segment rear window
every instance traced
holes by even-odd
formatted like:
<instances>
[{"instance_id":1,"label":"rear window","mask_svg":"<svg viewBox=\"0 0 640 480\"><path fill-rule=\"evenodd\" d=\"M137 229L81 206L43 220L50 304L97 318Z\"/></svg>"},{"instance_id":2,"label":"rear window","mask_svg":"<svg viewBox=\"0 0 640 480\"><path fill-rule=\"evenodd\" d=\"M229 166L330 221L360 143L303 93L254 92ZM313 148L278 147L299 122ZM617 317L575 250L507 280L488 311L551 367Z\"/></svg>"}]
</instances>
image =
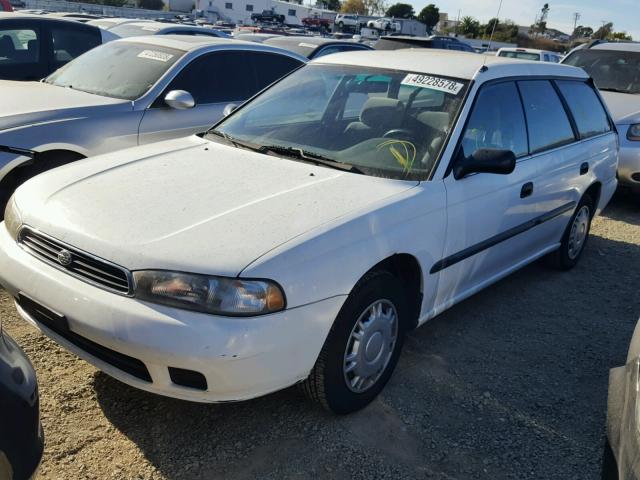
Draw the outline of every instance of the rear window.
<instances>
[{"instance_id":1,"label":"rear window","mask_svg":"<svg viewBox=\"0 0 640 480\"><path fill-rule=\"evenodd\" d=\"M602 104L593 89L587 84L583 82L571 81L556 81L557 84L569 107L575 120L581 138L586 138L608 132L612 129L607 115Z\"/></svg>"},{"instance_id":2,"label":"rear window","mask_svg":"<svg viewBox=\"0 0 640 480\"><path fill-rule=\"evenodd\" d=\"M534 153L554 148L570 143L575 140L572 127L560 99L551 83L546 80L537 80L533 81L522 81L518 82L523 101L529 134L530 152Z\"/></svg>"},{"instance_id":3,"label":"rear window","mask_svg":"<svg viewBox=\"0 0 640 480\"><path fill-rule=\"evenodd\" d=\"M540 54L538 53L527 52L509 51L502 51L499 55L500 57L513 58L524 60L535 61L540 61Z\"/></svg>"},{"instance_id":4,"label":"rear window","mask_svg":"<svg viewBox=\"0 0 640 480\"><path fill-rule=\"evenodd\" d=\"M124 24L116 26L110 29L111 32L117 35L122 38L137 36L153 35L165 27L162 25L158 25L150 22L146 25L132 24Z\"/></svg>"}]
</instances>

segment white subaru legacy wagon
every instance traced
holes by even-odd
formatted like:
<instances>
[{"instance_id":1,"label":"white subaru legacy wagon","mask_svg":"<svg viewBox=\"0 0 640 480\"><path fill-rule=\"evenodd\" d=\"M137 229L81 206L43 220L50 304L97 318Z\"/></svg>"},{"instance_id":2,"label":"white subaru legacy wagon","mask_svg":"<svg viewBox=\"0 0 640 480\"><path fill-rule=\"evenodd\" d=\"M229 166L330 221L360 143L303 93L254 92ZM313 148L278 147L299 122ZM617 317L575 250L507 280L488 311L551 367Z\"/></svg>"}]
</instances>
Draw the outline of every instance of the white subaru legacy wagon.
<instances>
[{"instance_id":1,"label":"white subaru legacy wagon","mask_svg":"<svg viewBox=\"0 0 640 480\"><path fill-rule=\"evenodd\" d=\"M333 412L346 413L364 407L382 390L398 361L405 334L465 298L544 255L561 270L574 267L586 245L592 218L608 203L616 187L618 137L606 107L584 71L575 67L438 51L401 50L354 52L323 57L292 73L219 122L207 134L147 145L90 158L36 177L19 188L7 207L4 225L0 225L0 282L15 299L19 313L53 340L110 375L130 385L163 395L202 402L245 400L299 383L309 396Z\"/></svg>"}]
</instances>

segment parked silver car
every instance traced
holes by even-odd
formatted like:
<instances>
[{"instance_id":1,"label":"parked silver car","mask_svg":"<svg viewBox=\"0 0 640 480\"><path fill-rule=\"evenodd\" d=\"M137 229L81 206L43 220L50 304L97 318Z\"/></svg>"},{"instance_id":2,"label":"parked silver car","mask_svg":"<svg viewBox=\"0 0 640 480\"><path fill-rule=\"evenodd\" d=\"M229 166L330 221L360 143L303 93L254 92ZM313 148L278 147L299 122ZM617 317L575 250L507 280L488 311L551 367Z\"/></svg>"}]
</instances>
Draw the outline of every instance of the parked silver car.
<instances>
[{"instance_id":1,"label":"parked silver car","mask_svg":"<svg viewBox=\"0 0 640 480\"><path fill-rule=\"evenodd\" d=\"M618 173L620 185L634 190L640 194L640 43L620 43L605 42L593 44L581 49L576 49L561 61L566 64L581 67L592 77L605 100L619 132L620 148Z\"/></svg>"},{"instance_id":2,"label":"parked silver car","mask_svg":"<svg viewBox=\"0 0 640 480\"><path fill-rule=\"evenodd\" d=\"M151 36L118 40L94 49L55 72L41 83L0 81L0 188L0 212L14 189L29 178L43 171L85 157L136 145L203 132L222 117L226 105L241 103L279 78L302 65L307 59L289 51L253 43L196 36Z\"/></svg>"}]
</instances>

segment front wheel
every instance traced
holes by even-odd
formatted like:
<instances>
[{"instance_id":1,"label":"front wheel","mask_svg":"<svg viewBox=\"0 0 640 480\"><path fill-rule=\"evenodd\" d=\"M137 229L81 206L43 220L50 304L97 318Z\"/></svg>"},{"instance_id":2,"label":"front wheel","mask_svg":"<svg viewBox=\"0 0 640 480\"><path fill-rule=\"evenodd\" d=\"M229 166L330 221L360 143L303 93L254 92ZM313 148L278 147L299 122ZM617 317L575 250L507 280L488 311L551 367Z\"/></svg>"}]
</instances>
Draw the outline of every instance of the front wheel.
<instances>
[{"instance_id":1,"label":"front wheel","mask_svg":"<svg viewBox=\"0 0 640 480\"><path fill-rule=\"evenodd\" d=\"M381 391L389 379L397 363L404 339L407 310L405 297L397 278L387 271L375 271L366 275L356 286L347 299L336 319L310 375L302 384L303 391L313 400L317 401L325 408L337 414L346 414L359 410L371 402Z\"/></svg>"},{"instance_id":2,"label":"front wheel","mask_svg":"<svg viewBox=\"0 0 640 480\"><path fill-rule=\"evenodd\" d=\"M594 202L588 194L585 194L579 203L563 235L559 249L548 256L548 263L552 266L561 270L568 270L574 267L578 262L588 240L591 225L591 221L594 214Z\"/></svg>"}]
</instances>

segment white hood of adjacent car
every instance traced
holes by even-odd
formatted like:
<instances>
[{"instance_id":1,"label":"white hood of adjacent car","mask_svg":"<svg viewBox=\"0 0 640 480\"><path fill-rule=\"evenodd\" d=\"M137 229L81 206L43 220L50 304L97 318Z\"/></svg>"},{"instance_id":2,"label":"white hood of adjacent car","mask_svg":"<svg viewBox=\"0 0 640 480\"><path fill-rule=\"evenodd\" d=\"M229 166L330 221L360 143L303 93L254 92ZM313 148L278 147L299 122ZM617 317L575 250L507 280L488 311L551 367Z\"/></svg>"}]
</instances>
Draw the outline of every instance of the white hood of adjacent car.
<instances>
[{"instance_id":1,"label":"white hood of adjacent car","mask_svg":"<svg viewBox=\"0 0 640 480\"><path fill-rule=\"evenodd\" d=\"M39 82L0 81L0 89L2 96L0 103L0 131L29 124L58 120L85 114L88 107L132 109L132 102L95 95L68 88L59 87Z\"/></svg>"},{"instance_id":2,"label":"white hood of adjacent car","mask_svg":"<svg viewBox=\"0 0 640 480\"><path fill-rule=\"evenodd\" d=\"M417 182L396 181L353 174L238 149L191 137L127 150L82 161L37 177L18 190L17 201L26 223L74 246L131 269L157 268L235 276L247 265L265 253L295 237L351 212L362 211L374 203L413 187Z\"/></svg>"},{"instance_id":3,"label":"white hood of adjacent car","mask_svg":"<svg viewBox=\"0 0 640 480\"><path fill-rule=\"evenodd\" d=\"M615 123L622 125L640 123L640 95L636 94L630 94L602 91L600 92L606 103Z\"/></svg>"}]
</instances>

